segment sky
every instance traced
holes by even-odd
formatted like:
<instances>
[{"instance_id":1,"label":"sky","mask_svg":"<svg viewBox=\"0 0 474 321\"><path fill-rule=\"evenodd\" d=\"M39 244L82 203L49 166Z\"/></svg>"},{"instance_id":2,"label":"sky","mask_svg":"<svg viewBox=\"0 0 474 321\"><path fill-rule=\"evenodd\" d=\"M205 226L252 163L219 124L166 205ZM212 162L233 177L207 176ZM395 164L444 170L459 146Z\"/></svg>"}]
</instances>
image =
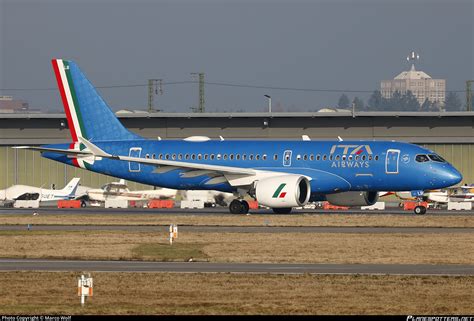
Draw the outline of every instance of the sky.
<instances>
[{"instance_id":1,"label":"sky","mask_svg":"<svg viewBox=\"0 0 474 321\"><path fill-rule=\"evenodd\" d=\"M135 87L101 88L100 93L113 109L147 109L148 99L147 79L163 78L163 95L154 96L155 108L167 112L187 112L198 105L198 85L193 80L191 73L204 72L206 82L252 86L303 89L333 89L337 92L253 88L205 84L206 112L257 112L268 110L266 94L272 97L273 111L313 111L323 107L334 106L342 93L346 92L351 99L358 96L367 101L371 91L379 89L381 79L391 79L401 72L411 68L405 57L413 50L421 56L415 68L427 72L431 77L447 79L447 90L464 90L466 79L474 79L474 0L317 0L313 1L289 0L282 1L258 0L174 0L170 1L54 0L31 1L15 0L0 0L0 94L27 100L31 108L53 111L63 110L51 65L51 58L73 59L95 86L140 85Z\"/></svg>"}]
</instances>

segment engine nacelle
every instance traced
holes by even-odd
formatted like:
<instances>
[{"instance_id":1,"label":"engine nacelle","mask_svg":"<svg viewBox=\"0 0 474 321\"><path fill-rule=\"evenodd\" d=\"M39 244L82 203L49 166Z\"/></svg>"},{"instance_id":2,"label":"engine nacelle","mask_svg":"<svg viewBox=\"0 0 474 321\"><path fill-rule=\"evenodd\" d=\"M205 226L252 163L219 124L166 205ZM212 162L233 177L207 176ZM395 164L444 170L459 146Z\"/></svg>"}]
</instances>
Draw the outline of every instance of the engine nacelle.
<instances>
[{"instance_id":1,"label":"engine nacelle","mask_svg":"<svg viewBox=\"0 0 474 321\"><path fill-rule=\"evenodd\" d=\"M372 205L376 203L378 199L378 192L356 191L349 192L344 192L325 195L328 202L334 205L341 206L368 206Z\"/></svg>"},{"instance_id":2,"label":"engine nacelle","mask_svg":"<svg viewBox=\"0 0 474 321\"><path fill-rule=\"evenodd\" d=\"M285 175L263 179L257 182L255 188L255 195L258 202L263 205L273 208L287 208L303 206L307 203L310 197L311 189L309 181L306 177L298 175Z\"/></svg>"}]
</instances>

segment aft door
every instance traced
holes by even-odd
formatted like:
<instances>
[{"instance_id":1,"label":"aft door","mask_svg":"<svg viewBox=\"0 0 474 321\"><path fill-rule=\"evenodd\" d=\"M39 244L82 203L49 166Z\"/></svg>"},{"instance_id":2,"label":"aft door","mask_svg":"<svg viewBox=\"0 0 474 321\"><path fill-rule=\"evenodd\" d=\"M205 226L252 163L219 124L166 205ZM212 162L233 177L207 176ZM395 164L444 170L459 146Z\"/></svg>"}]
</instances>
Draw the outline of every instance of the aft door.
<instances>
[{"instance_id":1,"label":"aft door","mask_svg":"<svg viewBox=\"0 0 474 321\"><path fill-rule=\"evenodd\" d=\"M387 149L386 160L386 174L398 174L399 172L399 162L400 150L390 149L388 151Z\"/></svg>"},{"instance_id":2,"label":"aft door","mask_svg":"<svg viewBox=\"0 0 474 321\"><path fill-rule=\"evenodd\" d=\"M131 147L129 151L129 156L132 157L139 158L141 154L142 148L140 147ZM129 162L129 172L140 172L140 163L134 162Z\"/></svg>"}]
</instances>

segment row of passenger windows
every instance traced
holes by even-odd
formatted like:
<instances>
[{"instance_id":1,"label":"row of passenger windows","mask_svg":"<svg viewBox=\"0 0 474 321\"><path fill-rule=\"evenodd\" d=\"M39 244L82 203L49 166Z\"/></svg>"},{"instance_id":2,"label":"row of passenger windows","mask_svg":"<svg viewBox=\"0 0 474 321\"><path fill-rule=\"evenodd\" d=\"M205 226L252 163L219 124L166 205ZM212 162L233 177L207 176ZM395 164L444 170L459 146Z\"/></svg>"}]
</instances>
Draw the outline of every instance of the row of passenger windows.
<instances>
[{"instance_id":1,"label":"row of passenger windows","mask_svg":"<svg viewBox=\"0 0 474 321\"><path fill-rule=\"evenodd\" d=\"M173 154L159 154L157 159L156 154L152 154L151 159L180 160L216 160L252 160L267 160L267 155L253 154L222 154ZM368 160L378 160L380 156L364 155L336 155L330 154L329 156L325 154L321 155L317 154L318 155L308 154L301 155L297 154L296 160L314 161L314 160L318 161L322 160L325 161L329 159L330 161L349 160L349 161L354 160L356 161L361 160L363 161ZM279 157L276 153L273 156L273 160L277 161ZM285 160L289 160L290 155L285 155ZM146 158L150 159L150 154L146 154Z\"/></svg>"}]
</instances>

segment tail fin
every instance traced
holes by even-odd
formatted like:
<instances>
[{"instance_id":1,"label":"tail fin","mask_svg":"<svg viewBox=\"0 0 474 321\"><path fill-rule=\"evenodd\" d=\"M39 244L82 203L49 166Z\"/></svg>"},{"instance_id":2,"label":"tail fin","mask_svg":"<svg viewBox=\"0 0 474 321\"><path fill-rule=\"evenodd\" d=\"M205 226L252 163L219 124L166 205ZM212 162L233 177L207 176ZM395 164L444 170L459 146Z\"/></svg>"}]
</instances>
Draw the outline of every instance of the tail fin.
<instances>
[{"instance_id":1,"label":"tail fin","mask_svg":"<svg viewBox=\"0 0 474 321\"><path fill-rule=\"evenodd\" d=\"M141 137L127 130L120 122L93 86L74 62L60 59L53 59L52 63L67 118L69 127L73 141L77 143L78 137L83 137L91 141L124 140L141 139Z\"/></svg>"},{"instance_id":2,"label":"tail fin","mask_svg":"<svg viewBox=\"0 0 474 321\"><path fill-rule=\"evenodd\" d=\"M81 178L73 178L61 191L64 196L70 196L74 195L77 189L80 179Z\"/></svg>"}]
</instances>

